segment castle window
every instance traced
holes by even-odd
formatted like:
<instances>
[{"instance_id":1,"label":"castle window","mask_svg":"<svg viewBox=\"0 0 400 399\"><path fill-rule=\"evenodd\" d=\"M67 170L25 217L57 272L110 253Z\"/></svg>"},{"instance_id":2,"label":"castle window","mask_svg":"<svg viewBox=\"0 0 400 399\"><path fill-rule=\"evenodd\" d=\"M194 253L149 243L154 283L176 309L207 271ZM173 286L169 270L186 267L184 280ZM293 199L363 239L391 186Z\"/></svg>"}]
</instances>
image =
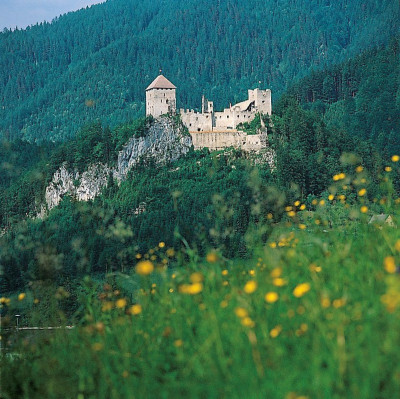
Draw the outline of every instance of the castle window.
<instances>
[{"instance_id":1,"label":"castle window","mask_svg":"<svg viewBox=\"0 0 400 399\"><path fill-rule=\"evenodd\" d=\"M168 99L166 99L166 103L168 104Z\"/></svg>"},{"instance_id":2,"label":"castle window","mask_svg":"<svg viewBox=\"0 0 400 399\"><path fill-rule=\"evenodd\" d=\"M229 115L227 115L227 119L229 119Z\"/></svg>"}]
</instances>

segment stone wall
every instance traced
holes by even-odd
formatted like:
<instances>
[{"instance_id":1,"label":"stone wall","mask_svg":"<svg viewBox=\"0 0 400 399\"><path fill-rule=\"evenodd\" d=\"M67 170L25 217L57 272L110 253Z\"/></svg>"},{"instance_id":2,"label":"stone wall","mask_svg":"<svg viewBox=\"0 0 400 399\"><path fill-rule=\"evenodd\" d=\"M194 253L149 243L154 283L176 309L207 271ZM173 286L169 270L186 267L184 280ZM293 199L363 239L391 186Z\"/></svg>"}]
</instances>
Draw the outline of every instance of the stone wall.
<instances>
[{"instance_id":1,"label":"stone wall","mask_svg":"<svg viewBox=\"0 0 400 399\"><path fill-rule=\"evenodd\" d=\"M189 131L213 131L213 118L212 113L199 113L192 110L185 110L181 109L180 112L182 123L187 127Z\"/></svg>"},{"instance_id":2,"label":"stone wall","mask_svg":"<svg viewBox=\"0 0 400 399\"><path fill-rule=\"evenodd\" d=\"M233 130L234 131L206 132L190 132L193 144L195 150L203 148L207 148L211 150L218 150L230 147L239 148L248 151L258 151L267 147L266 133L254 135L247 135L245 132Z\"/></svg>"},{"instance_id":3,"label":"stone wall","mask_svg":"<svg viewBox=\"0 0 400 399\"><path fill-rule=\"evenodd\" d=\"M176 89L160 89L154 88L146 91L146 116L151 115L155 118L168 113L176 113Z\"/></svg>"}]
</instances>

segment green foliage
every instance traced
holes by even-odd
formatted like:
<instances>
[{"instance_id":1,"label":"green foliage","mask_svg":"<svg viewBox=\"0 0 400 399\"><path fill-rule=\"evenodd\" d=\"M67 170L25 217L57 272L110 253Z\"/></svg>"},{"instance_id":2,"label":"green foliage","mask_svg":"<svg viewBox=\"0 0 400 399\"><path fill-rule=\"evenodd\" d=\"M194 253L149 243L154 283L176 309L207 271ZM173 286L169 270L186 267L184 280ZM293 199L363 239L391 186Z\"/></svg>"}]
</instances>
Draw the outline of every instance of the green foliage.
<instances>
[{"instance_id":1,"label":"green foliage","mask_svg":"<svg viewBox=\"0 0 400 399\"><path fill-rule=\"evenodd\" d=\"M335 1L309 0L255 0L241 1L181 0L170 2L162 0L115 0L57 18L52 24L42 23L24 30L0 32L0 132L7 139L23 138L32 141L54 140L61 141L75 136L80 127L98 118L106 126L116 127L121 121L133 119L144 114L144 90L157 74L161 65L166 75L178 86L178 107L199 108L202 93L215 101L216 110L245 98L247 89L257 86L270 87L276 96L280 95L290 83L316 69L336 63L356 54L361 50L385 42L399 31L399 3L392 0L339 0ZM333 95L328 80L325 90L327 96Z\"/></svg>"},{"instance_id":2,"label":"green foliage","mask_svg":"<svg viewBox=\"0 0 400 399\"><path fill-rule=\"evenodd\" d=\"M238 130L242 130L246 132L247 134L251 135L258 134L261 128L262 128L261 120L261 116L258 112L252 121L248 122L240 123L237 127ZM270 119L269 119L268 115L262 115L264 125L268 128L270 123Z\"/></svg>"},{"instance_id":3,"label":"green foliage","mask_svg":"<svg viewBox=\"0 0 400 399\"><path fill-rule=\"evenodd\" d=\"M274 129L274 146L277 158L277 178L280 186L290 188L296 186L296 195L302 197L312 194L319 194L329 186L332 176L332 171L339 170L341 154L353 152L359 155L363 164L369 167L372 173L377 173L374 169L378 163L379 155L370 142L361 140L350 136L342 130L326 126L320 115L314 112L305 110L299 106L293 98L284 97L277 106L276 113L272 118Z\"/></svg>"},{"instance_id":4,"label":"green foliage","mask_svg":"<svg viewBox=\"0 0 400 399\"><path fill-rule=\"evenodd\" d=\"M391 267L399 261L400 242L396 228L368 226L366 217L329 227L315 224L316 216L305 229L279 224L268 243L254 249L256 254L244 262L239 259L224 259L217 253L209 252L207 259L199 258L189 246L177 253L161 243L143 256L156 266L155 272L145 275L132 267L123 274L112 274L101 282L88 278L82 279L79 297L80 307L72 330L58 330L50 332L5 332L7 356L0 357L2 372L2 393L5 397L54 398L92 397L97 399L166 397L249 398L268 397L291 398L394 398L400 394L398 342L400 338L400 278ZM14 312L28 309L33 314L40 312L42 299L37 290L34 297L29 291L21 301L14 296L6 307ZM49 289L56 301L64 301L69 294L65 289ZM14 322L5 312L2 323L10 327ZM172 261L178 266L169 272L164 266ZM391 208L392 214L398 222L398 208ZM346 210L348 219L357 206ZM33 304L33 298L41 299Z\"/></svg>"},{"instance_id":5,"label":"green foliage","mask_svg":"<svg viewBox=\"0 0 400 399\"><path fill-rule=\"evenodd\" d=\"M323 114L326 125L341 128L363 140L371 140L378 149L382 151L388 156L400 153L400 134L398 121L400 117L400 37L392 39L389 44L364 53L353 59L324 71L312 73L289 89L288 94L294 97L309 108Z\"/></svg>"}]
</instances>

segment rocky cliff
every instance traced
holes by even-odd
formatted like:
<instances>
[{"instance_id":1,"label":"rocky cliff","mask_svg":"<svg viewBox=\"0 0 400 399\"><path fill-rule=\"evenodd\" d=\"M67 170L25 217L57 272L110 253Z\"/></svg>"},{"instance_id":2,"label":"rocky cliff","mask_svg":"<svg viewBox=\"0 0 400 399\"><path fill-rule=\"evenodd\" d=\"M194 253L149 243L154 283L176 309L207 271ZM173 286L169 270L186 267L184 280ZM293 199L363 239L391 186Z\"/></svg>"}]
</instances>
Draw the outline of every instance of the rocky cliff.
<instances>
[{"instance_id":1,"label":"rocky cliff","mask_svg":"<svg viewBox=\"0 0 400 399\"><path fill-rule=\"evenodd\" d=\"M161 117L154 121L144 137L135 138L131 138L119 153L116 165L112 167L104 164L98 164L90 165L86 171L80 173L76 170L72 170L65 164L60 167L54 174L51 182L46 189L45 198L47 210L49 210L58 205L64 195L70 195L79 200L86 201L95 198L107 184L110 176L120 181L126 178L129 171L143 158L153 158L156 163L161 164L176 160L180 157L188 152L192 146L192 140L183 125L167 117Z\"/></svg>"}]
</instances>

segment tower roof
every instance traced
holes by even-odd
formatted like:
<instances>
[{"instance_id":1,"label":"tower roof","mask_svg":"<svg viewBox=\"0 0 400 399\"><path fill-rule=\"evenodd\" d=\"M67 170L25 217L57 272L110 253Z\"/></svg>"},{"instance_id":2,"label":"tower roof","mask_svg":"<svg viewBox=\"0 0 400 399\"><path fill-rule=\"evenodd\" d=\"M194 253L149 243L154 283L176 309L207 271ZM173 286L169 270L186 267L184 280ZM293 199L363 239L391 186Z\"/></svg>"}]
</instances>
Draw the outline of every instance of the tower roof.
<instances>
[{"instance_id":1,"label":"tower roof","mask_svg":"<svg viewBox=\"0 0 400 399\"><path fill-rule=\"evenodd\" d=\"M176 89L176 86L171 83L171 82L162 75L161 74L147 87L146 92L147 90L156 89Z\"/></svg>"}]
</instances>

